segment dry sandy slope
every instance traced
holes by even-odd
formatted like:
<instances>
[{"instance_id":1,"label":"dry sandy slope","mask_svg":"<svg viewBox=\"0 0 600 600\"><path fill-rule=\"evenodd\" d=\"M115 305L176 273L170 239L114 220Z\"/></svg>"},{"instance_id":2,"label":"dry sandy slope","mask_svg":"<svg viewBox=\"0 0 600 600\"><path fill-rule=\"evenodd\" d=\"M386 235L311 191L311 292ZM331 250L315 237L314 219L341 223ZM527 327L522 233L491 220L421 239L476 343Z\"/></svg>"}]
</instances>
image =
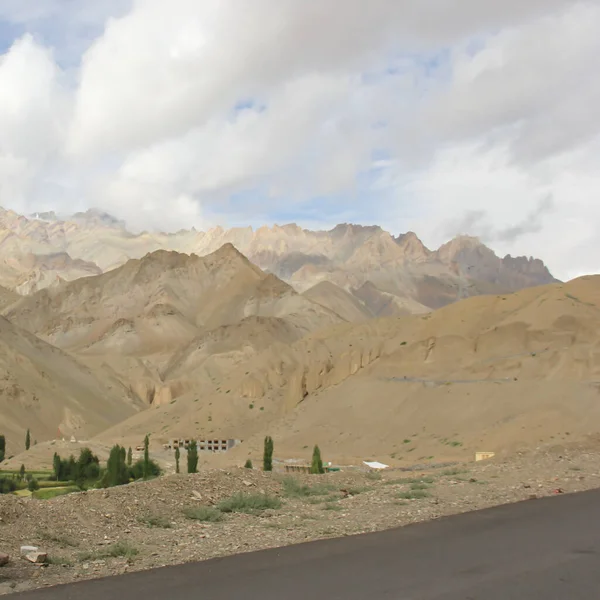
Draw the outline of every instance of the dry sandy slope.
<instances>
[{"instance_id":1,"label":"dry sandy slope","mask_svg":"<svg viewBox=\"0 0 600 600\"><path fill-rule=\"evenodd\" d=\"M231 371L224 382L203 381L172 403L138 415L102 434L101 439L132 437L136 440L148 430L165 439L172 435L215 435L245 439L245 444L231 454L232 460L258 451L265 433L271 433L282 456L305 456L315 442L337 461L373 457L389 462L469 457L477 450L505 451L554 439L573 438L596 431L600 425L599 383L600 379L600 343L595 334L600 324L600 277L586 277L569 283L532 288L512 295L471 298L424 316L372 320L360 325L344 324L306 337L290 345L268 349Z\"/></svg>"},{"instance_id":2,"label":"dry sandy slope","mask_svg":"<svg viewBox=\"0 0 600 600\"><path fill-rule=\"evenodd\" d=\"M302 295L321 305L328 308L349 322L359 322L375 317L374 313L359 299L343 289L328 281L323 281L305 291Z\"/></svg>"},{"instance_id":3,"label":"dry sandy slope","mask_svg":"<svg viewBox=\"0 0 600 600\"><path fill-rule=\"evenodd\" d=\"M18 452L24 442L26 428L30 428L32 439L52 439L58 436L59 427L62 435L92 436L112 425L125 419L141 409L141 405L133 400L122 385L115 380L100 379L87 368L62 351L44 342L0 317L0 431L7 436L7 455Z\"/></svg>"}]
</instances>

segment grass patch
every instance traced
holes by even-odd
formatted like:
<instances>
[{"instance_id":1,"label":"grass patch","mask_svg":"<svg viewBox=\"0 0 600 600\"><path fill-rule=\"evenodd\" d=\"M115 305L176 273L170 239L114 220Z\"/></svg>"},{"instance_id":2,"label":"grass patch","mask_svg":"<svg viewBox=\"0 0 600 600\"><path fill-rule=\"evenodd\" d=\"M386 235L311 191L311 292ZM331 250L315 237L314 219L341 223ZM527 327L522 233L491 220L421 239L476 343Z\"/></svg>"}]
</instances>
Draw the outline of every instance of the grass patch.
<instances>
[{"instance_id":1,"label":"grass patch","mask_svg":"<svg viewBox=\"0 0 600 600\"><path fill-rule=\"evenodd\" d=\"M409 490L411 491L403 492L399 493L396 497L400 499L408 500L417 499L423 499L429 497L430 494L425 490Z\"/></svg>"},{"instance_id":2,"label":"grass patch","mask_svg":"<svg viewBox=\"0 0 600 600\"><path fill-rule=\"evenodd\" d=\"M359 487L352 487L347 490L349 495L353 495L353 496L366 492L370 491L370 488L366 486L363 486Z\"/></svg>"},{"instance_id":3,"label":"grass patch","mask_svg":"<svg viewBox=\"0 0 600 600\"><path fill-rule=\"evenodd\" d=\"M44 489L37 490L32 497L36 499L44 500L48 500L59 496L69 494L80 490L75 486L68 486L66 487L55 487Z\"/></svg>"},{"instance_id":4,"label":"grass patch","mask_svg":"<svg viewBox=\"0 0 600 600\"><path fill-rule=\"evenodd\" d=\"M425 490L429 488L430 487L427 483L419 482L415 482L411 484L411 490L415 491L420 490Z\"/></svg>"},{"instance_id":5,"label":"grass patch","mask_svg":"<svg viewBox=\"0 0 600 600\"><path fill-rule=\"evenodd\" d=\"M64 548L67 547L77 547L78 545L76 541L66 536L59 535L55 534L45 531L39 531L38 534L39 538L43 541L55 543L59 545Z\"/></svg>"},{"instance_id":6,"label":"grass patch","mask_svg":"<svg viewBox=\"0 0 600 600\"><path fill-rule=\"evenodd\" d=\"M26 471L27 474L30 474L38 480L43 479L47 479L55 476L52 471ZM9 475L19 475L21 470L10 470L0 469L0 476Z\"/></svg>"},{"instance_id":7,"label":"grass patch","mask_svg":"<svg viewBox=\"0 0 600 600\"><path fill-rule=\"evenodd\" d=\"M137 520L141 523L144 524L150 528L157 528L170 529L172 526L171 521L159 515L149 515L145 517L141 517Z\"/></svg>"},{"instance_id":8,"label":"grass patch","mask_svg":"<svg viewBox=\"0 0 600 600\"><path fill-rule=\"evenodd\" d=\"M331 503L327 503L323 506L323 510L330 511L334 511L338 512L342 510L342 507L337 504Z\"/></svg>"},{"instance_id":9,"label":"grass patch","mask_svg":"<svg viewBox=\"0 0 600 600\"><path fill-rule=\"evenodd\" d=\"M311 486L304 484L292 477L286 477L282 479L282 483L284 492L287 497L303 498L328 495L328 494L335 489L330 485L324 484L318 484Z\"/></svg>"},{"instance_id":10,"label":"grass patch","mask_svg":"<svg viewBox=\"0 0 600 600\"><path fill-rule=\"evenodd\" d=\"M268 509L281 509L282 503L279 498L265 494L250 494L238 493L219 503L217 508L224 513L246 513L251 514Z\"/></svg>"},{"instance_id":11,"label":"grass patch","mask_svg":"<svg viewBox=\"0 0 600 600\"><path fill-rule=\"evenodd\" d=\"M86 552L80 553L78 557L80 561L95 560L109 558L118 558L122 557L131 559L136 556L139 552L134 546L126 542L117 542L101 550L94 552Z\"/></svg>"},{"instance_id":12,"label":"grass patch","mask_svg":"<svg viewBox=\"0 0 600 600\"><path fill-rule=\"evenodd\" d=\"M426 476L419 478L404 478L388 480L384 483L387 485L418 484L433 484L436 480L432 477Z\"/></svg>"},{"instance_id":13,"label":"grass patch","mask_svg":"<svg viewBox=\"0 0 600 600\"><path fill-rule=\"evenodd\" d=\"M73 482L66 481L44 480L38 480L39 487L40 489L68 487L73 486Z\"/></svg>"},{"instance_id":14,"label":"grass patch","mask_svg":"<svg viewBox=\"0 0 600 600\"><path fill-rule=\"evenodd\" d=\"M223 517L222 512L217 508L210 506L200 506L188 508L183 511L185 516L189 519L204 522L213 522L213 523L222 521Z\"/></svg>"},{"instance_id":15,"label":"grass patch","mask_svg":"<svg viewBox=\"0 0 600 600\"><path fill-rule=\"evenodd\" d=\"M69 558L55 555L56 556L47 556L47 563L52 565L65 566L73 566L73 562Z\"/></svg>"},{"instance_id":16,"label":"grass patch","mask_svg":"<svg viewBox=\"0 0 600 600\"><path fill-rule=\"evenodd\" d=\"M366 478L373 481L380 481L382 478L382 474L376 471L370 471L366 473Z\"/></svg>"},{"instance_id":17,"label":"grass patch","mask_svg":"<svg viewBox=\"0 0 600 600\"><path fill-rule=\"evenodd\" d=\"M453 476L468 473L467 469L453 468L452 469L444 470L441 475L448 476Z\"/></svg>"}]
</instances>

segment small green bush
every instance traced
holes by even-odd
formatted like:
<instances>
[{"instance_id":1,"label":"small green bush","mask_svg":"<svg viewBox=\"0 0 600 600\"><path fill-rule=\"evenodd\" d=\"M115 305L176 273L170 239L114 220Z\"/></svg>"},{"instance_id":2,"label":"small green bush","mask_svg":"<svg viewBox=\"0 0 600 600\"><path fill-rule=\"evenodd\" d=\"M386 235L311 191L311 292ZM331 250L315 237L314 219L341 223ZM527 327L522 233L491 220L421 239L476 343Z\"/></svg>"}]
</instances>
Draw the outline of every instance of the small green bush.
<instances>
[{"instance_id":1,"label":"small green bush","mask_svg":"<svg viewBox=\"0 0 600 600\"><path fill-rule=\"evenodd\" d=\"M147 515L149 516L139 518L139 522L144 524L151 528L159 528L168 529L172 527L171 522L166 518L162 516L158 515Z\"/></svg>"},{"instance_id":2,"label":"small green bush","mask_svg":"<svg viewBox=\"0 0 600 600\"><path fill-rule=\"evenodd\" d=\"M425 483L421 482L415 482L411 484L411 490L425 490L429 488L429 485Z\"/></svg>"},{"instance_id":3,"label":"small green bush","mask_svg":"<svg viewBox=\"0 0 600 600\"><path fill-rule=\"evenodd\" d=\"M403 492L398 494L396 498L408 500L415 499L421 499L429 497L429 493L424 490L410 490L412 491Z\"/></svg>"},{"instance_id":4,"label":"small green bush","mask_svg":"<svg viewBox=\"0 0 600 600\"><path fill-rule=\"evenodd\" d=\"M133 558L140 552L133 546L126 542L118 542L96 552L86 552L80 553L78 557L80 561L95 560L109 558L117 558L121 557L128 558Z\"/></svg>"},{"instance_id":5,"label":"small green bush","mask_svg":"<svg viewBox=\"0 0 600 600\"><path fill-rule=\"evenodd\" d=\"M287 497L295 497L299 498L303 497L322 496L329 494L334 489L332 486L325 484L319 484L312 486L307 485L292 477L283 477L282 482L284 492Z\"/></svg>"},{"instance_id":6,"label":"small green bush","mask_svg":"<svg viewBox=\"0 0 600 600\"><path fill-rule=\"evenodd\" d=\"M278 498L264 494L250 494L238 493L225 500L218 504L218 509L224 513L253 513L268 509L278 509L282 506L282 502Z\"/></svg>"},{"instance_id":7,"label":"small green bush","mask_svg":"<svg viewBox=\"0 0 600 600\"><path fill-rule=\"evenodd\" d=\"M204 522L220 522L223 518L222 512L217 508L209 506L199 506L195 507L187 508L183 511L185 516L189 519Z\"/></svg>"}]
</instances>

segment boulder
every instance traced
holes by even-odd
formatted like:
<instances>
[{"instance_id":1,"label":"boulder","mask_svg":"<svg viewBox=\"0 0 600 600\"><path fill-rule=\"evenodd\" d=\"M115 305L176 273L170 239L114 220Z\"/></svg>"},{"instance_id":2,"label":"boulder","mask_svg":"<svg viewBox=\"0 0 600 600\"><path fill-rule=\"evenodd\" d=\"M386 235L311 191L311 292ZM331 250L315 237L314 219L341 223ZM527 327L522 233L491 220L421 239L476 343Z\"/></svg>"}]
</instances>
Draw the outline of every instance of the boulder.
<instances>
[{"instance_id":1,"label":"boulder","mask_svg":"<svg viewBox=\"0 0 600 600\"><path fill-rule=\"evenodd\" d=\"M10 559L8 554L6 554L0 553L0 567L4 566L8 563Z\"/></svg>"}]
</instances>

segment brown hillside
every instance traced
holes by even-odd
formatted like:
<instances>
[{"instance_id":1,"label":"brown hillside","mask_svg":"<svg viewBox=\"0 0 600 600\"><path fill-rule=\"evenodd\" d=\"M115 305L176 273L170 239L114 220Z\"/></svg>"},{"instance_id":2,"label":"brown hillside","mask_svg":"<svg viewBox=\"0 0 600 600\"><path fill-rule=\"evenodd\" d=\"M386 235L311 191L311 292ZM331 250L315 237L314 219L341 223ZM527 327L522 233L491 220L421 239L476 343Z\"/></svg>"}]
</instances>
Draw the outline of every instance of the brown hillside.
<instances>
[{"instance_id":1,"label":"brown hillside","mask_svg":"<svg viewBox=\"0 0 600 600\"><path fill-rule=\"evenodd\" d=\"M24 441L26 427L31 429L32 440L54 439L60 435L68 438L72 435L85 439L130 416L142 408L115 379L100 379L70 356L12 324L0 316L0 430L7 436L9 453L19 452Z\"/></svg>"},{"instance_id":2,"label":"brown hillside","mask_svg":"<svg viewBox=\"0 0 600 600\"><path fill-rule=\"evenodd\" d=\"M91 354L119 353L140 355L174 351L204 331L235 323L251 315L280 317L285 316L306 331L341 321L341 317L329 310L300 296L289 286L273 275L266 274L250 262L229 243L213 253L203 257L159 250L104 274L64 283L52 289L46 289L23 299L5 313L8 318L60 347Z\"/></svg>"},{"instance_id":3,"label":"brown hillside","mask_svg":"<svg viewBox=\"0 0 600 600\"><path fill-rule=\"evenodd\" d=\"M472 456L478 450L504 451L568 436L571 440L595 431L600 425L600 405L597 401L600 376L600 346L594 333L600 324L600 277L586 277L569 283L532 288L512 295L471 298L426 315L372 320L362 324L344 324L316 332L292 344L267 349L231 371L223 381L206 380L173 403L134 417L101 436L138 436L148 429L161 436L202 434L241 438L247 441L236 453L257 452L266 432L274 435L279 454L290 457L305 454L304 447L319 443L326 455L339 459L377 457L389 462Z\"/></svg>"}]
</instances>

